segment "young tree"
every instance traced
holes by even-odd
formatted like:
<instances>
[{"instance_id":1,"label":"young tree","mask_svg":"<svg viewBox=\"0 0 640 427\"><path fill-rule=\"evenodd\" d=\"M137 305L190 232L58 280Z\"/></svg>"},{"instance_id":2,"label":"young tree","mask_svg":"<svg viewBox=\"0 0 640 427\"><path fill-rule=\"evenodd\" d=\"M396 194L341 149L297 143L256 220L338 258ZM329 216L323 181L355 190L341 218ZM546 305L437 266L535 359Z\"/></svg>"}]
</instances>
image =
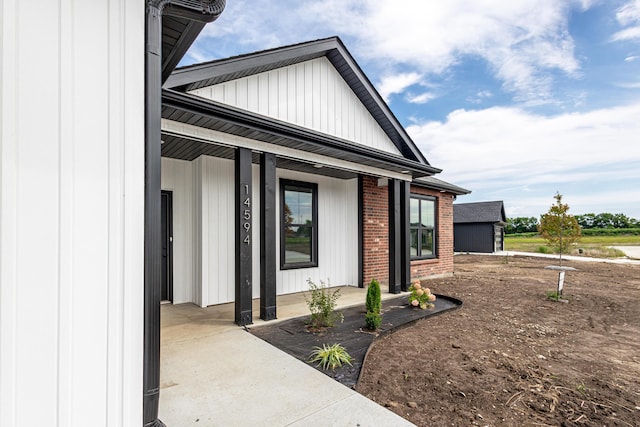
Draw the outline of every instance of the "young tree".
<instances>
[{"instance_id":1,"label":"young tree","mask_svg":"<svg viewBox=\"0 0 640 427\"><path fill-rule=\"evenodd\" d=\"M551 246L560 254L560 265L562 265L562 254L569 252L570 246L580 240L581 231L578 222L574 216L567 213L569 209L568 204L562 204L562 194L556 193L555 197L556 203L552 205L547 213L542 215L540 220L539 231L541 235L547 242Z\"/></svg>"}]
</instances>

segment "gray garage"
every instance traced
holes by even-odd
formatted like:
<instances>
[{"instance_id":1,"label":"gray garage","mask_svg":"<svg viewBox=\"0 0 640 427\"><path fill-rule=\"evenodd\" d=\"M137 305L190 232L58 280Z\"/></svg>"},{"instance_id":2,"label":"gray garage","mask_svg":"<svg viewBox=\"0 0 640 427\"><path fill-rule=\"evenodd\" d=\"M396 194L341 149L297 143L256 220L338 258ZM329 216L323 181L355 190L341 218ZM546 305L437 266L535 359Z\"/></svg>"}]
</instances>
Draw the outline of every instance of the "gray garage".
<instances>
[{"instance_id":1,"label":"gray garage","mask_svg":"<svg viewBox=\"0 0 640 427\"><path fill-rule=\"evenodd\" d=\"M459 252L470 252L491 253L504 250L504 227L506 224L506 219L503 202L501 201L483 202L454 204L454 251Z\"/></svg>"}]
</instances>

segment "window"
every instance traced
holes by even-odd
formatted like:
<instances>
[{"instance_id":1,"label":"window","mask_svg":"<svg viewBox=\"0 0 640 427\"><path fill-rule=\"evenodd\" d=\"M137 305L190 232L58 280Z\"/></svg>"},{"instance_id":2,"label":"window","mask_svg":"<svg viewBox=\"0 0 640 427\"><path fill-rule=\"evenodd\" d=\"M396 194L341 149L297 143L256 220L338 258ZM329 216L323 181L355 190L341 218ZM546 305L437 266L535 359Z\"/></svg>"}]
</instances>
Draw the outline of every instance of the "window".
<instances>
[{"instance_id":1,"label":"window","mask_svg":"<svg viewBox=\"0 0 640 427\"><path fill-rule=\"evenodd\" d=\"M410 200L410 232L411 236L410 245L410 254L413 259L422 258L433 258L437 255L435 250L436 236L435 205L435 198L423 196L412 196Z\"/></svg>"},{"instance_id":2,"label":"window","mask_svg":"<svg viewBox=\"0 0 640 427\"><path fill-rule=\"evenodd\" d=\"M313 267L318 266L317 247L317 238L318 234L317 225L317 184L285 180L281 180L281 192L280 196L281 204L280 265L282 269Z\"/></svg>"}]
</instances>

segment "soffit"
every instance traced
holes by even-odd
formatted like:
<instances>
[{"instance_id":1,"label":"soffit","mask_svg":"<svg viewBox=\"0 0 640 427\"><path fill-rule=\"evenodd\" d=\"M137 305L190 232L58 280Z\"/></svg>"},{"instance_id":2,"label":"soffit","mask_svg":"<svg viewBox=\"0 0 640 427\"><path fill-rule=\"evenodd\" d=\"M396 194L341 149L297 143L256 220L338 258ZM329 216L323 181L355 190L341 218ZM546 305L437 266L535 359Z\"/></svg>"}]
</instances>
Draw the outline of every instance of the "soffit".
<instances>
[{"instance_id":1,"label":"soffit","mask_svg":"<svg viewBox=\"0 0 640 427\"><path fill-rule=\"evenodd\" d=\"M272 144L291 148L399 173L411 173L413 178L438 173L442 170L406 158L370 148L357 145L347 141L301 127L211 101L194 96L164 89L163 94L162 118Z\"/></svg>"}]
</instances>

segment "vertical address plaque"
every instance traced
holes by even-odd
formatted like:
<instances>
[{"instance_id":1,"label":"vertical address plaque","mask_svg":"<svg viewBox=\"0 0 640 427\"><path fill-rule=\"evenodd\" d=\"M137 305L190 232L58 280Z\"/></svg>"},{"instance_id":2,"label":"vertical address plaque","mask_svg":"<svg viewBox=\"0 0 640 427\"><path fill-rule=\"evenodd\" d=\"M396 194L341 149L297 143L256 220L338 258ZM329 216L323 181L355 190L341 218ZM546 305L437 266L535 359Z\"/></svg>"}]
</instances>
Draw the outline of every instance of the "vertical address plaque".
<instances>
[{"instance_id":1,"label":"vertical address plaque","mask_svg":"<svg viewBox=\"0 0 640 427\"><path fill-rule=\"evenodd\" d=\"M241 326L252 324L252 208L252 193L251 178L252 155L251 150L240 147L236 153L235 166L236 204L236 264L235 307L235 322Z\"/></svg>"}]
</instances>

